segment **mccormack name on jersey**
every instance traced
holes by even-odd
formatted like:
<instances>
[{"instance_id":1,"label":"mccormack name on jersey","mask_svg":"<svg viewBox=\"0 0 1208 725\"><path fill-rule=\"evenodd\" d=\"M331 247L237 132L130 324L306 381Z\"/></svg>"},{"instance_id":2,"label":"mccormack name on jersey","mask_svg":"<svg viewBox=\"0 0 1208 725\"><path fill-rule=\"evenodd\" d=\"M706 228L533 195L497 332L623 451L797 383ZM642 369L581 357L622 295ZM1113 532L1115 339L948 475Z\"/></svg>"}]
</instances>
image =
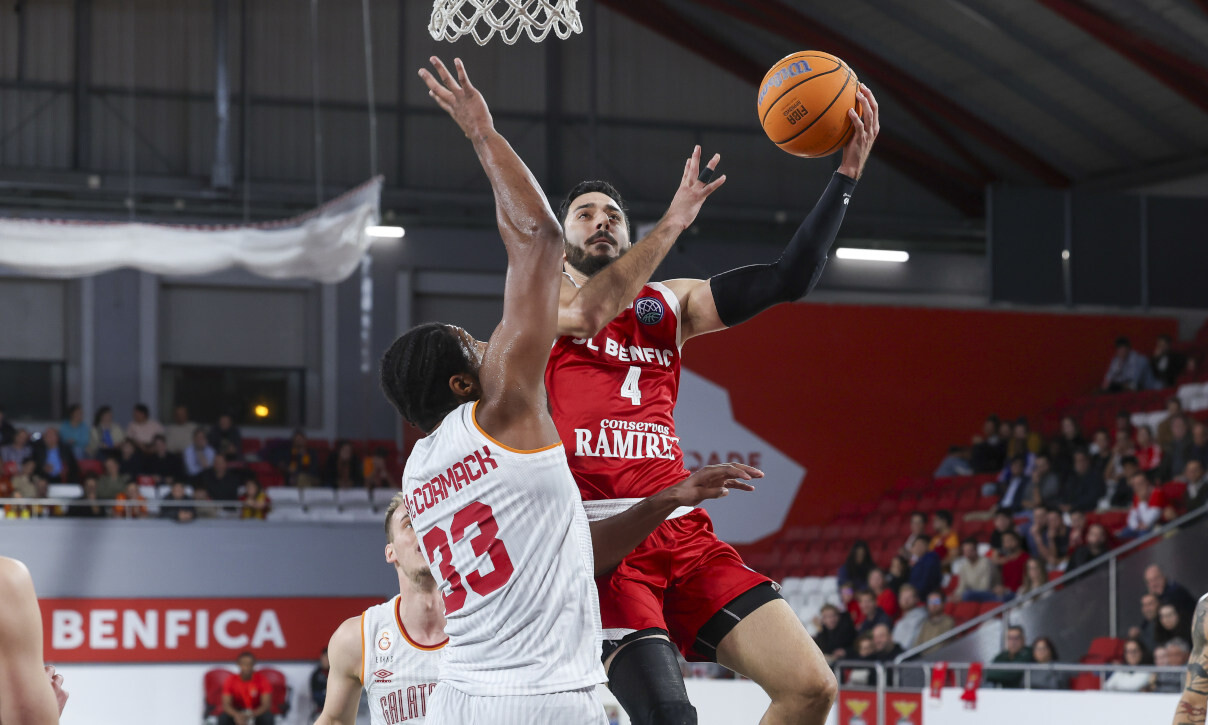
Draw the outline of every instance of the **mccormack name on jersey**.
<instances>
[{"instance_id":1,"label":"mccormack name on jersey","mask_svg":"<svg viewBox=\"0 0 1208 725\"><path fill-rule=\"evenodd\" d=\"M575 428L575 456L602 457L625 459L659 458L669 460L677 460L679 453L676 444L679 440L668 425L653 422L604 419L597 430Z\"/></svg>"},{"instance_id":2,"label":"mccormack name on jersey","mask_svg":"<svg viewBox=\"0 0 1208 725\"><path fill-rule=\"evenodd\" d=\"M450 495L475 482L499 467L488 445L483 447L468 454L462 459L407 494L406 505L409 516L413 519L450 497Z\"/></svg>"}]
</instances>

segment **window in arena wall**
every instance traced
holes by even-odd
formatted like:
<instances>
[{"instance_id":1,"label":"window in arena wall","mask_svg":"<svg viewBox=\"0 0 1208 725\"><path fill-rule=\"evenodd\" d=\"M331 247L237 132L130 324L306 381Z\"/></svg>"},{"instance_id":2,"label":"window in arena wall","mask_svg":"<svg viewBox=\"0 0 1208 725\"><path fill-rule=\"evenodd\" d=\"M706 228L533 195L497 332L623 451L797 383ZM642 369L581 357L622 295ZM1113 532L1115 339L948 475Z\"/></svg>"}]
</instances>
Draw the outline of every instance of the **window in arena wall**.
<instances>
[{"instance_id":1,"label":"window in arena wall","mask_svg":"<svg viewBox=\"0 0 1208 725\"><path fill-rule=\"evenodd\" d=\"M6 419L12 421L30 420L45 421L58 419L64 414L66 381L66 364L61 360L0 360L0 403L4 408Z\"/></svg>"},{"instance_id":2,"label":"window in arena wall","mask_svg":"<svg viewBox=\"0 0 1208 725\"><path fill-rule=\"evenodd\" d=\"M305 426L305 370L301 368L269 368L191 365L162 365L160 381L160 409L169 412L177 405L186 405L193 421L214 421L223 413L230 413L237 426L301 427Z\"/></svg>"}]
</instances>

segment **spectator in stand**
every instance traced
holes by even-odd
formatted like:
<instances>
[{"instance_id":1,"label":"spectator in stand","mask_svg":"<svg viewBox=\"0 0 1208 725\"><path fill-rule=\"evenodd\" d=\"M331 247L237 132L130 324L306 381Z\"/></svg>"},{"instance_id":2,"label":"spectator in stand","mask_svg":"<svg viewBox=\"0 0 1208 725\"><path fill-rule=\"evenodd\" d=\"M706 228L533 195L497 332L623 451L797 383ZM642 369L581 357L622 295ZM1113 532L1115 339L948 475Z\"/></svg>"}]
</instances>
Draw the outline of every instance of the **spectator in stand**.
<instances>
[{"instance_id":1,"label":"spectator in stand","mask_svg":"<svg viewBox=\"0 0 1208 725\"><path fill-rule=\"evenodd\" d=\"M1115 393L1150 389L1152 384L1151 366L1145 356L1133 350L1130 340L1126 337L1121 337L1116 340L1116 351L1110 363L1102 384L1103 392Z\"/></svg>"},{"instance_id":2,"label":"spectator in stand","mask_svg":"<svg viewBox=\"0 0 1208 725\"><path fill-rule=\"evenodd\" d=\"M1134 492L1133 505L1129 512L1126 527L1115 534L1119 540L1127 540L1139 537L1152 531L1159 522L1166 503L1162 493L1144 473L1137 473L1129 480Z\"/></svg>"},{"instance_id":3,"label":"spectator in stand","mask_svg":"<svg viewBox=\"0 0 1208 725\"><path fill-rule=\"evenodd\" d=\"M955 561L960 553L960 540L953 528L953 514L947 510L937 510L932 518L932 525L935 532L929 543L930 549L936 553L944 564L948 565Z\"/></svg>"},{"instance_id":4,"label":"spectator in stand","mask_svg":"<svg viewBox=\"0 0 1208 725\"><path fill-rule=\"evenodd\" d=\"M862 540L857 540L853 545L845 561L840 567L838 573L838 582L840 586L847 584L851 585L856 591L867 587L868 574L875 566L868 544Z\"/></svg>"},{"instance_id":5,"label":"spectator in stand","mask_svg":"<svg viewBox=\"0 0 1208 725\"><path fill-rule=\"evenodd\" d=\"M886 586L884 571L874 567L868 574L868 588L875 595L877 606L888 616L891 623L897 619L900 614L896 593Z\"/></svg>"},{"instance_id":6,"label":"spectator in stand","mask_svg":"<svg viewBox=\"0 0 1208 725\"><path fill-rule=\"evenodd\" d=\"M937 478L942 478L973 475L974 470L971 464L971 449L960 446L951 446L947 455L938 466L933 475Z\"/></svg>"},{"instance_id":7,"label":"spectator in stand","mask_svg":"<svg viewBox=\"0 0 1208 725\"><path fill-rule=\"evenodd\" d=\"M899 645L892 637L890 625L881 623L874 626L871 631L873 646L872 658L877 661L891 663L896 657L904 652L904 648ZM894 672L888 672L887 677L887 686L893 686L896 679Z\"/></svg>"},{"instance_id":8,"label":"spectator in stand","mask_svg":"<svg viewBox=\"0 0 1208 725\"><path fill-rule=\"evenodd\" d=\"M1025 645L1026 640L1023 628L1017 625L1008 627L1006 637L1006 648L993 659L993 663L1013 663L1018 664L1034 662L1031 649ZM984 681L988 684L994 684L1001 688L1012 689L1017 689L1022 687L1024 672L1019 670L1006 670L990 668L986 668Z\"/></svg>"},{"instance_id":9,"label":"spectator in stand","mask_svg":"<svg viewBox=\"0 0 1208 725\"><path fill-rule=\"evenodd\" d=\"M134 478L142 474L143 463L143 454L133 440L126 438L119 447L119 462L121 472Z\"/></svg>"},{"instance_id":10,"label":"spectator in stand","mask_svg":"<svg viewBox=\"0 0 1208 725\"><path fill-rule=\"evenodd\" d=\"M60 438L69 446L77 460L81 460L86 457L91 435L91 427L84 421L84 412L80 404L73 404L68 407L66 419L60 426Z\"/></svg>"},{"instance_id":11,"label":"spectator in stand","mask_svg":"<svg viewBox=\"0 0 1208 725\"><path fill-rule=\"evenodd\" d=\"M1007 458L1012 458L1040 453L1043 448L1043 441L1039 434L1032 432L1026 417L1020 417L1015 422L1012 429L1012 436L1007 445Z\"/></svg>"},{"instance_id":12,"label":"spectator in stand","mask_svg":"<svg viewBox=\"0 0 1208 725\"><path fill-rule=\"evenodd\" d=\"M379 447L375 449L363 465L364 486L369 489L382 488L394 488L399 485L394 476L390 473L387 461L389 454L387 450Z\"/></svg>"},{"instance_id":13,"label":"spectator in stand","mask_svg":"<svg viewBox=\"0 0 1208 725\"><path fill-rule=\"evenodd\" d=\"M54 516L62 516L65 512L63 506L57 505L48 505L36 504L31 509L31 516L35 518L44 518ZM39 499L50 499L48 488L50 484L45 476L35 473L33 477L34 491L32 498Z\"/></svg>"},{"instance_id":14,"label":"spectator in stand","mask_svg":"<svg viewBox=\"0 0 1208 725\"><path fill-rule=\"evenodd\" d=\"M1013 513L1022 509L1027 501L1033 497L1031 479L1025 472L1027 463L1023 457L1016 457L1011 460L1006 477L1002 482L1001 495L995 510L1008 513Z\"/></svg>"},{"instance_id":15,"label":"spectator in stand","mask_svg":"<svg viewBox=\"0 0 1208 725\"><path fill-rule=\"evenodd\" d=\"M1183 473L1188 462L1195 460L1193 453L1193 443L1187 420L1181 416L1171 421L1171 437L1169 442L1163 445L1163 457L1162 480L1169 480Z\"/></svg>"},{"instance_id":16,"label":"spectator in stand","mask_svg":"<svg viewBox=\"0 0 1208 725\"><path fill-rule=\"evenodd\" d=\"M1150 684L1150 672L1137 670L1129 671L1120 670L1111 674L1104 683L1102 689L1107 691L1126 692L1144 692ZM1123 651L1124 655L1124 664L1134 667L1145 667L1153 664L1147 645L1135 638L1131 638L1125 642Z\"/></svg>"},{"instance_id":17,"label":"spectator in stand","mask_svg":"<svg viewBox=\"0 0 1208 725\"><path fill-rule=\"evenodd\" d=\"M1031 532L1036 555L1047 568L1054 571L1062 569L1069 553L1069 532L1060 512L1055 510L1048 510L1043 520L1034 525Z\"/></svg>"},{"instance_id":18,"label":"spectator in stand","mask_svg":"<svg viewBox=\"0 0 1208 725\"><path fill-rule=\"evenodd\" d=\"M1060 503L1062 492L1061 478L1052 470L1051 459L1045 454L1036 455L1029 488L1030 498L1024 500L1024 508L1032 508L1038 505L1042 505L1047 508L1056 508Z\"/></svg>"},{"instance_id":19,"label":"spectator in stand","mask_svg":"<svg viewBox=\"0 0 1208 725\"><path fill-rule=\"evenodd\" d=\"M890 589L900 594L901 587L909 581L910 565L909 560L903 556L897 555L892 558L887 572L885 576L886 586Z\"/></svg>"},{"instance_id":20,"label":"spectator in stand","mask_svg":"<svg viewBox=\"0 0 1208 725\"><path fill-rule=\"evenodd\" d=\"M1130 455L1119 459L1119 465L1109 464L1110 473L1105 480L1105 494L1098 504L1098 510L1126 508L1131 505L1133 494L1131 481L1141 470L1136 458Z\"/></svg>"},{"instance_id":21,"label":"spectator in stand","mask_svg":"<svg viewBox=\"0 0 1208 725\"><path fill-rule=\"evenodd\" d=\"M17 473L12 476L10 484L15 497L30 498L34 497L35 493L35 487L33 479L37 471L36 461L31 455L21 461L20 468Z\"/></svg>"},{"instance_id":22,"label":"spectator in stand","mask_svg":"<svg viewBox=\"0 0 1208 725\"><path fill-rule=\"evenodd\" d=\"M193 500L186 491L185 484L181 481L173 481L169 495L164 500L178 505L161 506L160 512L161 518L170 519L182 523L192 522L196 516L196 510L194 506L184 504Z\"/></svg>"},{"instance_id":23,"label":"spectator in stand","mask_svg":"<svg viewBox=\"0 0 1208 725\"><path fill-rule=\"evenodd\" d=\"M309 685L311 699L315 712L321 713L324 706L330 667L327 648L324 648L320 653L318 665L311 675Z\"/></svg>"},{"instance_id":24,"label":"spectator in stand","mask_svg":"<svg viewBox=\"0 0 1208 725\"><path fill-rule=\"evenodd\" d=\"M927 617L920 630L914 646L920 646L944 634L955 627L955 619L944 611L945 597L940 589L927 595Z\"/></svg>"},{"instance_id":25,"label":"spectator in stand","mask_svg":"<svg viewBox=\"0 0 1208 725\"><path fill-rule=\"evenodd\" d=\"M1152 386L1154 389L1169 388L1175 387L1179 378L1187 366L1187 360L1186 356L1173 350L1171 337L1167 335L1160 335L1157 341L1153 356L1150 361Z\"/></svg>"},{"instance_id":26,"label":"spectator in stand","mask_svg":"<svg viewBox=\"0 0 1208 725\"><path fill-rule=\"evenodd\" d=\"M1069 688L1069 678L1068 673L1054 670L1038 670L1030 673L1030 688L1044 690L1063 690ZM1058 661L1059 657L1055 647L1049 637L1039 637L1033 643L1031 649L1034 662L1038 664L1050 664Z\"/></svg>"},{"instance_id":27,"label":"spectator in stand","mask_svg":"<svg viewBox=\"0 0 1208 725\"><path fill-rule=\"evenodd\" d=\"M1029 559L1023 548L1023 542L1019 532L1009 531L1003 534L1002 554L998 558L997 564L999 565L1002 585L1009 591L1016 592L1023 584L1025 567Z\"/></svg>"},{"instance_id":28,"label":"spectator in stand","mask_svg":"<svg viewBox=\"0 0 1208 725\"><path fill-rule=\"evenodd\" d=\"M892 633L893 639L904 649L912 648L927 617L927 611L920 602L917 591L910 583L904 583L898 593L898 601L901 614L894 626Z\"/></svg>"},{"instance_id":29,"label":"spectator in stand","mask_svg":"<svg viewBox=\"0 0 1208 725\"><path fill-rule=\"evenodd\" d=\"M1152 431L1147 425L1136 426L1136 457L1141 470L1148 474L1156 475L1162 464L1163 452L1153 439Z\"/></svg>"},{"instance_id":30,"label":"spectator in stand","mask_svg":"<svg viewBox=\"0 0 1208 725\"><path fill-rule=\"evenodd\" d=\"M982 434L973 438L973 445L970 458L970 464L976 473L991 473L1000 470L1004 465L1006 458L1006 440L999 435L999 429L1002 424L997 415L991 415L984 421Z\"/></svg>"},{"instance_id":31,"label":"spectator in stand","mask_svg":"<svg viewBox=\"0 0 1208 725\"><path fill-rule=\"evenodd\" d=\"M847 681L848 685L874 687L877 683L877 677L875 667L854 667L848 669ZM847 659L872 662L876 661L875 654L875 648L870 633L858 637L855 642L856 655Z\"/></svg>"},{"instance_id":32,"label":"spectator in stand","mask_svg":"<svg viewBox=\"0 0 1208 725\"><path fill-rule=\"evenodd\" d=\"M1041 560L1034 558L1029 558L1025 565L1024 581L1016 593L1021 597L1027 595L1048 584L1049 580L1048 573L1044 565ZM1042 596L1047 598L1048 594Z\"/></svg>"},{"instance_id":33,"label":"spectator in stand","mask_svg":"<svg viewBox=\"0 0 1208 725\"><path fill-rule=\"evenodd\" d=\"M1108 552L1110 548L1106 529L1103 525L1097 523L1088 525L1085 537L1085 543L1074 550L1070 557L1067 570L1072 571L1081 567Z\"/></svg>"},{"instance_id":34,"label":"spectator in stand","mask_svg":"<svg viewBox=\"0 0 1208 725\"><path fill-rule=\"evenodd\" d=\"M273 725L274 717L270 710L271 706L271 686L260 673L255 672L255 659L251 652L242 652L238 658L239 674L232 673L223 685L222 698L223 712L218 721L218 725Z\"/></svg>"},{"instance_id":35,"label":"spectator in stand","mask_svg":"<svg viewBox=\"0 0 1208 725\"><path fill-rule=\"evenodd\" d=\"M243 478L229 468L227 460L224 456L215 456L212 468L206 470L198 478L197 486L205 491L209 500L220 501L233 501L238 500L240 487L244 484Z\"/></svg>"},{"instance_id":36,"label":"spectator in stand","mask_svg":"<svg viewBox=\"0 0 1208 725\"><path fill-rule=\"evenodd\" d=\"M1084 512L1094 511L1106 493L1106 486L1102 474L1096 470L1086 449L1080 448L1074 452L1072 469L1067 476L1060 499L1060 510L1067 512L1073 511Z\"/></svg>"},{"instance_id":37,"label":"spectator in stand","mask_svg":"<svg viewBox=\"0 0 1208 725\"><path fill-rule=\"evenodd\" d=\"M1181 399L1176 396L1172 396L1166 399L1166 412L1167 414L1157 426L1156 433L1156 441L1159 446L1167 448L1172 439L1172 425L1175 419L1185 419L1185 414Z\"/></svg>"},{"instance_id":38,"label":"spectator in stand","mask_svg":"<svg viewBox=\"0 0 1208 725\"><path fill-rule=\"evenodd\" d=\"M815 641L829 663L846 658L851 649L856 637L856 632L849 614L832 604L828 603L822 607L820 615L820 626Z\"/></svg>"},{"instance_id":39,"label":"spectator in stand","mask_svg":"<svg viewBox=\"0 0 1208 725\"><path fill-rule=\"evenodd\" d=\"M1141 624L1132 626L1129 631L1129 637L1140 640L1147 650L1152 650L1156 645L1156 636L1158 624L1158 613L1161 605L1157 596L1147 592L1141 599L1141 613L1142 617Z\"/></svg>"},{"instance_id":40,"label":"spectator in stand","mask_svg":"<svg viewBox=\"0 0 1208 725\"><path fill-rule=\"evenodd\" d=\"M1208 426L1203 422L1196 421L1192 426L1192 443L1191 456L1197 460L1208 470Z\"/></svg>"},{"instance_id":41,"label":"spectator in stand","mask_svg":"<svg viewBox=\"0 0 1208 725\"><path fill-rule=\"evenodd\" d=\"M114 422L111 406L103 405L96 412L88 446L88 457L93 458L102 458L111 452L115 452L125 438L125 435L120 425Z\"/></svg>"},{"instance_id":42,"label":"spectator in stand","mask_svg":"<svg viewBox=\"0 0 1208 725\"><path fill-rule=\"evenodd\" d=\"M138 484L130 480L126 485L124 491L118 494L116 498L120 503L113 507L113 515L117 518L145 518L147 514L146 499L141 494Z\"/></svg>"},{"instance_id":43,"label":"spectator in stand","mask_svg":"<svg viewBox=\"0 0 1208 725\"><path fill-rule=\"evenodd\" d=\"M1092 442L1088 448L1088 451L1091 457L1092 467L1099 475L1104 477L1108 463L1111 459L1113 453L1111 439L1106 429L1098 429L1094 434Z\"/></svg>"},{"instance_id":44,"label":"spectator in stand","mask_svg":"<svg viewBox=\"0 0 1208 725\"><path fill-rule=\"evenodd\" d=\"M929 541L930 538L926 531L926 527L927 519L925 514L920 511L911 512L909 525L910 529L910 533L904 543L901 552L905 557L910 557L914 541L920 538Z\"/></svg>"},{"instance_id":45,"label":"spectator in stand","mask_svg":"<svg viewBox=\"0 0 1208 725\"><path fill-rule=\"evenodd\" d=\"M358 488L364 485L362 464L350 441L343 439L336 441L334 450L328 460L323 483L327 486L337 488Z\"/></svg>"},{"instance_id":46,"label":"spectator in stand","mask_svg":"<svg viewBox=\"0 0 1208 725\"><path fill-rule=\"evenodd\" d=\"M241 460L243 455L242 450L242 438L240 430L234 425L232 415L228 413L224 413L219 416L218 422L209 432L210 445L219 453L226 455L229 460Z\"/></svg>"},{"instance_id":47,"label":"spectator in stand","mask_svg":"<svg viewBox=\"0 0 1208 725\"><path fill-rule=\"evenodd\" d=\"M33 454L36 461L38 471L45 476L49 482L76 482L81 480L79 467L70 447L61 441L57 428L50 426L43 431L41 439L33 443Z\"/></svg>"},{"instance_id":48,"label":"spectator in stand","mask_svg":"<svg viewBox=\"0 0 1208 725\"><path fill-rule=\"evenodd\" d=\"M1195 510L1208 504L1208 474L1205 470L1205 466L1197 459L1188 460L1182 479L1187 485L1185 493L1184 506L1187 511Z\"/></svg>"},{"instance_id":49,"label":"spectator in stand","mask_svg":"<svg viewBox=\"0 0 1208 725\"><path fill-rule=\"evenodd\" d=\"M927 594L940 589L942 578L942 563L938 555L934 552L929 550L927 540L918 537L912 544L912 566L909 582L919 591Z\"/></svg>"},{"instance_id":50,"label":"spectator in stand","mask_svg":"<svg viewBox=\"0 0 1208 725\"><path fill-rule=\"evenodd\" d=\"M1005 511L999 511L994 514L993 523L994 527L990 535L990 542L991 553L995 555L1001 555L1003 548L1003 535L1008 532L1015 532L1015 527L1013 517Z\"/></svg>"},{"instance_id":51,"label":"spectator in stand","mask_svg":"<svg viewBox=\"0 0 1208 725\"><path fill-rule=\"evenodd\" d=\"M103 464L105 473L98 478L98 497L103 500L112 500L117 498L118 494L125 490L127 484L131 480L129 476L121 473L120 466L116 453L110 453L104 460Z\"/></svg>"},{"instance_id":52,"label":"spectator in stand","mask_svg":"<svg viewBox=\"0 0 1208 725\"><path fill-rule=\"evenodd\" d=\"M1086 514L1079 511L1073 511L1063 517L1067 521L1068 533L1068 547L1070 552L1084 545L1087 526Z\"/></svg>"},{"instance_id":53,"label":"spectator in stand","mask_svg":"<svg viewBox=\"0 0 1208 725\"><path fill-rule=\"evenodd\" d=\"M145 404L139 403L133 408L133 419L127 427L126 438L132 440L141 452L148 452L151 448L155 436L164 435L165 429L159 421L150 417L149 409Z\"/></svg>"},{"instance_id":54,"label":"spectator in stand","mask_svg":"<svg viewBox=\"0 0 1208 725\"><path fill-rule=\"evenodd\" d=\"M185 474L192 479L201 475L203 471L212 467L215 459L215 450L209 445L204 428L199 427L194 430L192 445L185 449L183 456Z\"/></svg>"},{"instance_id":55,"label":"spectator in stand","mask_svg":"<svg viewBox=\"0 0 1208 725\"><path fill-rule=\"evenodd\" d=\"M292 437L286 460L281 466L287 485L298 487L312 487L319 483L317 458L314 452L308 447L305 435L301 430L295 430Z\"/></svg>"},{"instance_id":56,"label":"spectator in stand","mask_svg":"<svg viewBox=\"0 0 1208 725\"><path fill-rule=\"evenodd\" d=\"M151 453L144 457L141 467L141 474L154 477L157 483L164 483L168 479L183 479L184 471L180 456L169 451L166 436L155 436Z\"/></svg>"},{"instance_id":57,"label":"spectator in stand","mask_svg":"<svg viewBox=\"0 0 1208 725\"><path fill-rule=\"evenodd\" d=\"M245 492L240 498L243 504L241 512L241 519L265 519L270 509L270 504L267 496L256 479L252 478L245 483Z\"/></svg>"},{"instance_id":58,"label":"spectator in stand","mask_svg":"<svg viewBox=\"0 0 1208 725\"><path fill-rule=\"evenodd\" d=\"M1082 435L1080 427L1073 417L1067 416L1061 419L1060 428L1060 435L1054 440L1054 444L1050 450L1052 457L1052 466L1059 476L1064 476L1072 470L1074 463L1074 455L1076 451L1085 449L1087 444Z\"/></svg>"},{"instance_id":59,"label":"spectator in stand","mask_svg":"<svg viewBox=\"0 0 1208 725\"><path fill-rule=\"evenodd\" d=\"M1161 650L1164 655L1163 660L1159 662L1155 656L1155 664L1160 666L1185 667L1188 663L1191 648L1186 639L1178 638L1173 638ZM1184 673L1155 673L1151 678L1150 691L1161 693L1181 693L1184 689Z\"/></svg>"},{"instance_id":60,"label":"spectator in stand","mask_svg":"<svg viewBox=\"0 0 1208 725\"><path fill-rule=\"evenodd\" d=\"M1147 591L1158 597L1161 604L1171 604L1175 606L1184 620L1190 622L1196 606L1197 601L1187 589L1177 582L1168 578L1159 565L1152 564L1143 572Z\"/></svg>"},{"instance_id":61,"label":"spectator in stand","mask_svg":"<svg viewBox=\"0 0 1208 725\"><path fill-rule=\"evenodd\" d=\"M0 446L5 446L10 444L13 440L15 436L15 430L11 423L6 420L4 407L0 406Z\"/></svg>"},{"instance_id":62,"label":"spectator in stand","mask_svg":"<svg viewBox=\"0 0 1208 725\"><path fill-rule=\"evenodd\" d=\"M196 423L190 421L188 408L183 405L178 405L174 408L172 422L165 427L165 437L168 451L174 454L181 455L191 444L193 440L193 434L197 427Z\"/></svg>"},{"instance_id":63,"label":"spectator in stand","mask_svg":"<svg viewBox=\"0 0 1208 725\"><path fill-rule=\"evenodd\" d=\"M83 491L82 495L76 499L68 509L67 515L71 517L92 518L102 518L108 515L106 508L97 504L98 494L97 477L91 473L84 476L82 485Z\"/></svg>"},{"instance_id":64,"label":"spectator in stand","mask_svg":"<svg viewBox=\"0 0 1208 725\"><path fill-rule=\"evenodd\" d=\"M891 618L877 605L877 596L870 589L863 589L856 595L859 608L859 614L854 620L858 634L862 635L870 632L873 626L883 623L892 626Z\"/></svg>"},{"instance_id":65,"label":"spectator in stand","mask_svg":"<svg viewBox=\"0 0 1208 725\"><path fill-rule=\"evenodd\" d=\"M961 544L961 557L952 566L952 574L959 579L954 595L957 600L980 602L1003 601L1004 590L998 580L997 567L988 558L979 556L977 539L969 536Z\"/></svg>"},{"instance_id":66,"label":"spectator in stand","mask_svg":"<svg viewBox=\"0 0 1208 725\"><path fill-rule=\"evenodd\" d=\"M854 625L856 624L861 615L858 602L856 598L854 587L849 583L839 585L839 590L840 600L843 610L847 612Z\"/></svg>"},{"instance_id":67,"label":"spectator in stand","mask_svg":"<svg viewBox=\"0 0 1208 725\"><path fill-rule=\"evenodd\" d=\"M0 447L0 462L5 463L16 463L19 465L27 458L32 458L33 454L33 447L30 442L30 436L27 430L23 429L17 429L14 436L13 440L7 445Z\"/></svg>"}]
</instances>

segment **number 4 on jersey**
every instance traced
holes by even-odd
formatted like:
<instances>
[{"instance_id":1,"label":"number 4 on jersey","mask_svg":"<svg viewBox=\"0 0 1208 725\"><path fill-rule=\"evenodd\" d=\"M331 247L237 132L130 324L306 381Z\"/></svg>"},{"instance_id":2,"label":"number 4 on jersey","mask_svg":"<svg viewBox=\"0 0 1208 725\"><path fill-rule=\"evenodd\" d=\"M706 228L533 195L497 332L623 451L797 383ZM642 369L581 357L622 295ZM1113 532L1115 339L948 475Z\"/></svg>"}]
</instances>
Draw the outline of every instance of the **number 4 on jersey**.
<instances>
[{"instance_id":1,"label":"number 4 on jersey","mask_svg":"<svg viewBox=\"0 0 1208 725\"><path fill-rule=\"evenodd\" d=\"M641 368L637 366L631 366L628 371L620 392L621 397L629 399L633 405L640 405L641 401L641 394L638 383L641 372Z\"/></svg>"}]
</instances>

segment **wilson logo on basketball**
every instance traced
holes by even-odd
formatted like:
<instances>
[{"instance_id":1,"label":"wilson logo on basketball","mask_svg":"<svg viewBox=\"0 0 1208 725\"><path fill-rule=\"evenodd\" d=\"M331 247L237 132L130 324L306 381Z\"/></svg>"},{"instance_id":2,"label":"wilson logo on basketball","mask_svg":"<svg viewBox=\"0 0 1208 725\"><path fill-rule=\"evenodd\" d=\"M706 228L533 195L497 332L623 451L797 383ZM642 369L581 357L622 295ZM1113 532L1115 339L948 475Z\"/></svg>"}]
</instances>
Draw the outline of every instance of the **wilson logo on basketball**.
<instances>
[{"instance_id":1,"label":"wilson logo on basketball","mask_svg":"<svg viewBox=\"0 0 1208 725\"><path fill-rule=\"evenodd\" d=\"M799 60L788 65L766 79L760 91L757 103L761 104L764 98L771 89L779 87L788 79L804 73L812 72L812 69L806 60Z\"/></svg>"},{"instance_id":2,"label":"wilson logo on basketball","mask_svg":"<svg viewBox=\"0 0 1208 725\"><path fill-rule=\"evenodd\" d=\"M635 313L640 323L647 325L652 325L656 324L662 320L664 316L664 309L662 303L654 297L642 297L635 301L634 306Z\"/></svg>"}]
</instances>

